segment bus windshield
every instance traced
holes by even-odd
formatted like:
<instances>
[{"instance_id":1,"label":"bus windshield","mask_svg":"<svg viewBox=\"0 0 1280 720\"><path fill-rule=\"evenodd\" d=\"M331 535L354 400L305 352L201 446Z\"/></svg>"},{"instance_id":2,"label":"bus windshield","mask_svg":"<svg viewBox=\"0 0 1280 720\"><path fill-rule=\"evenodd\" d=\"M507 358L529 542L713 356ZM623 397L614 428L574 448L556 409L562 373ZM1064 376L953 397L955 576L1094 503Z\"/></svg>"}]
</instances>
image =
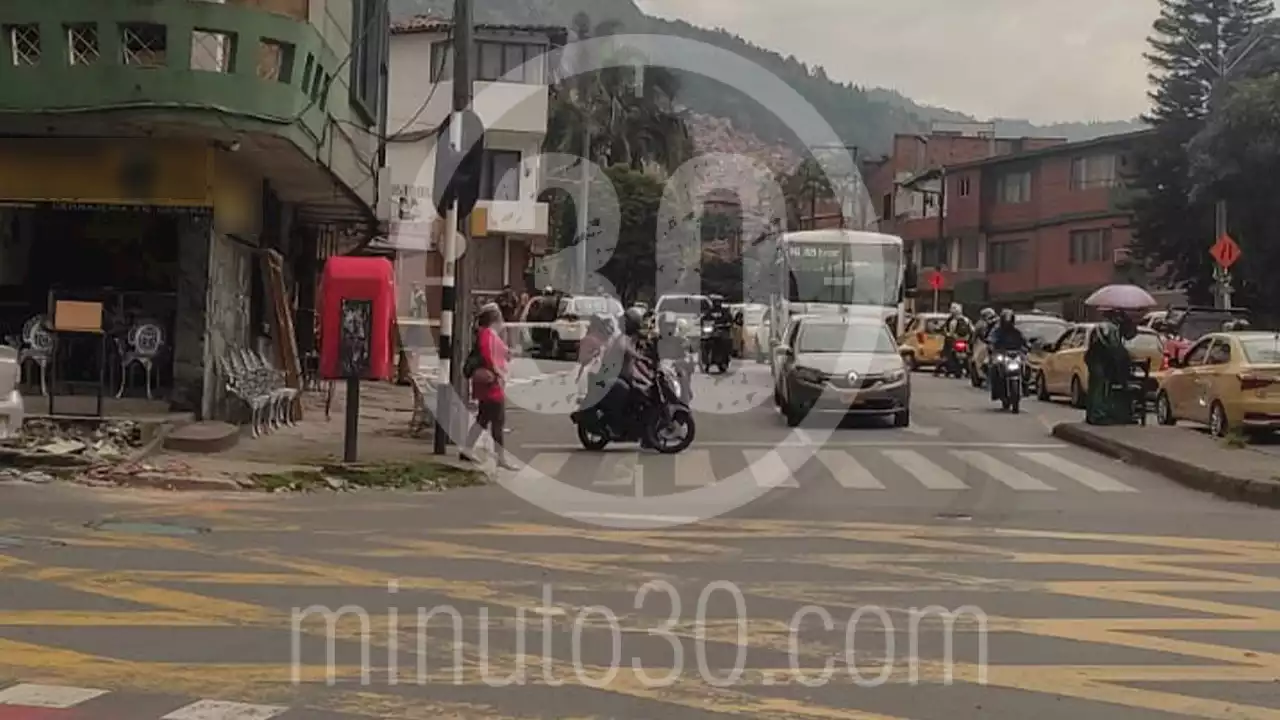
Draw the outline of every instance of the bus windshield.
<instances>
[{"instance_id":1,"label":"bus windshield","mask_svg":"<svg viewBox=\"0 0 1280 720\"><path fill-rule=\"evenodd\" d=\"M793 242L786 245L784 252L788 281L787 295L790 302L860 305L896 306L899 300L899 286L902 268L902 249L894 244L875 243L851 244Z\"/></svg>"}]
</instances>

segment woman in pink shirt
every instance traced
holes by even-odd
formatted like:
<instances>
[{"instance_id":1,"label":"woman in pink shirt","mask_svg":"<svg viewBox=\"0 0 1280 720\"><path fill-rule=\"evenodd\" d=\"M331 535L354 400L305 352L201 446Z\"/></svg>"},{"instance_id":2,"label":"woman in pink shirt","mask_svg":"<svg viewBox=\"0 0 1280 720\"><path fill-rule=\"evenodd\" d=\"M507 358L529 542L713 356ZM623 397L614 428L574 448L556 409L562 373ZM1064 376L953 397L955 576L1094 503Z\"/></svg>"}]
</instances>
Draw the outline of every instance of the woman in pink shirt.
<instances>
[{"instance_id":1,"label":"woman in pink shirt","mask_svg":"<svg viewBox=\"0 0 1280 720\"><path fill-rule=\"evenodd\" d=\"M481 310L478 320L477 347L483 363L471 376L471 395L478 403L477 423L471 428L460 457L468 461L473 461L472 452L482 433L487 429L492 436L497 466L511 471L518 468L506 461L503 445L505 418L505 397L504 386L506 382L509 351L498 332L502 325L502 313L495 305L487 305Z\"/></svg>"}]
</instances>

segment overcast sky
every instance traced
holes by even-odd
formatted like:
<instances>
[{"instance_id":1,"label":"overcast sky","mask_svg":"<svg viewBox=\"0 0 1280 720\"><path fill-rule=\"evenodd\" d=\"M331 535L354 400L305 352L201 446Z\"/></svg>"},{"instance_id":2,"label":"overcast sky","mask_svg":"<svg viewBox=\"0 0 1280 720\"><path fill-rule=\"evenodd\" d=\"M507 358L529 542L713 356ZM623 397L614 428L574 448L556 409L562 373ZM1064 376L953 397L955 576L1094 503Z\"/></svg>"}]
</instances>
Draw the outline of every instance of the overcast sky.
<instances>
[{"instance_id":1,"label":"overcast sky","mask_svg":"<svg viewBox=\"0 0 1280 720\"><path fill-rule=\"evenodd\" d=\"M823 66L834 79L895 89L920 102L943 106L981 117L1026 118L1036 122L1130 119L1146 109L1147 68L1141 57L1157 8L1154 0L772 0L637 0L641 7L653 14L711 27L721 26L759 45Z\"/></svg>"}]
</instances>

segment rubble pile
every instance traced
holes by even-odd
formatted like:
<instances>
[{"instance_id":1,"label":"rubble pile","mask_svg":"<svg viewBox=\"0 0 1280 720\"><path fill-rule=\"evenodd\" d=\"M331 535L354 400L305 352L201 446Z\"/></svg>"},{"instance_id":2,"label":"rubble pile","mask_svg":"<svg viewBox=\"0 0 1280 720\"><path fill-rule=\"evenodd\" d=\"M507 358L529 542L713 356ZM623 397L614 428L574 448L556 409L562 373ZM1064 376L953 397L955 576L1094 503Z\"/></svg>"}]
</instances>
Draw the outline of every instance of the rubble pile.
<instances>
[{"instance_id":1,"label":"rubble pile","mask_svg":"<svg viewBox=\"0 0 1280 720\"><path fill-rule=\"evenodd\" d=\"M75 458L90 464L118 462L126 458L143 445L140 424L132 421L80 422L63 423L45 419L33 419L25 423L19 435L4 442L4 447L31 455L70 458Z\"/></svg>"}]
</instances>

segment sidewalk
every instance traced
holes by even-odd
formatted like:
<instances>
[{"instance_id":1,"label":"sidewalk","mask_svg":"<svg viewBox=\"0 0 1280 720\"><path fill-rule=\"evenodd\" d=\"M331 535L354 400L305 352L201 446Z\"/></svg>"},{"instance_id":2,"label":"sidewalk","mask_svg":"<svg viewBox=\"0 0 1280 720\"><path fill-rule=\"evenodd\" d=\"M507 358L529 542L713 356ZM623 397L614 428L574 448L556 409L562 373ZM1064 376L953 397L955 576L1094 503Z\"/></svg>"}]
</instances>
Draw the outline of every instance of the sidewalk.
<instances>
[{"instance_id":1,"label":"sidewalk","mask_svg":"<svg viewBox=\"0 0 1280 720\"><path fill-rule=\"evenodd\" d=\"M1055 437L1160 474L1185 486L1212 493L1224 498L1269 507L1280 507L1280 464L1273 455L1246 448L1233 448L1205 433L1187 428L1148 426L1093 426L1078 422L1057 424L1051 432Z\"/></svg>"}]
</instances>

